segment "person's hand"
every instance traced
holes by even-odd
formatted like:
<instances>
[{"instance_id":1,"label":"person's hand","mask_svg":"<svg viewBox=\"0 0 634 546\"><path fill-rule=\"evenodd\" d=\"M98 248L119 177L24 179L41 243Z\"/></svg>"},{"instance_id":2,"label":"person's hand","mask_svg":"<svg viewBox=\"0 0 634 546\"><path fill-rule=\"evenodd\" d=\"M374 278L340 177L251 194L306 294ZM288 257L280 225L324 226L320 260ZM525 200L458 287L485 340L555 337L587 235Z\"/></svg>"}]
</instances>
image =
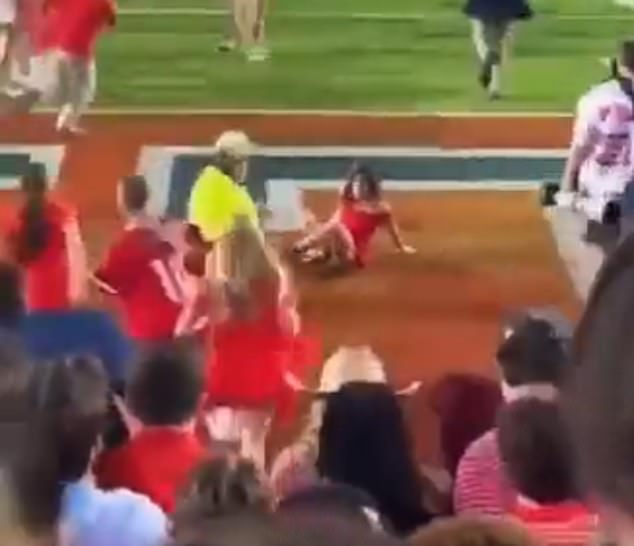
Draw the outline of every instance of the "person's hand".
<instances>
[{"instance_id":1,"label":"person's hand","mask_svg":"<svg viewBox=\"0 0 634 546\"><path fill-rule=\"evenodd\" d=\"M400 252L407 255L412 255L417 253L417 250L413 247L408 245L404 245L400 248Z\"/></svg>"},{"instance_id":2,"label":"person's hand","mask_svg":"<svg viewBox=\"0 0 634 546\"><path fill-rule=\"evenodd\" d=\"M567 191L559 191L555 196L555 202L558 207L565 208L572 208L575 200L575 193Z\"/></svg>"}]
</instances>

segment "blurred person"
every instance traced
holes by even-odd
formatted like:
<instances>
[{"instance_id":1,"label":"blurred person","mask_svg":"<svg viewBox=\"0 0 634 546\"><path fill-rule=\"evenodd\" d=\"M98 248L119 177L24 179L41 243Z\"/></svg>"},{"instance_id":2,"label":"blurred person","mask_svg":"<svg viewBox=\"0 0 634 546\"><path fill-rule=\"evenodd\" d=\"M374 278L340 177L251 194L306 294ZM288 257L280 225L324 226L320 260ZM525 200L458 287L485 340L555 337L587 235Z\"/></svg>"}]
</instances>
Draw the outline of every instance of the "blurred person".
<instances>
[{"instance_id":1,"label":"blurred person","mask_svg":"<svg viewBox=\"0 0 634 546\"><path fill-rule=\"evenodd\" d=\"M444 465L451 477L455 477L458 464L470 444L483 434L494 427L497 411L502 401L501 389L496 382L487 378L469 374L458 374L451 373L442 378L433 388L430 394L430 404L439 419L441 444Z\"/></svg>"},{"instance_id":2,"label":"blurred person","mask_svg":"<svg viewBox=\"0 0 634 546\"><path fill-rule=\"evenodd\" d=\"M268 491L258 470L252 462L232 456L224 456L203 462L193 473L180 494L172 518L173 525L171 535L178 538L182 529L184 534L189 527L223 518L246 514L266 514L270 512L271 503Z\"/></svg>"},{"instance_id":3,"label":"blurred person","mask_svg":"<svg viewBox=\"0 0 634 546\"><path fill-rule=\"evenodd\" d=\"M367 346L355 347L341 346L323 364L320 375L318 388L314 392L300 384L293 385L297 390L312 393L313 398L307 419L296 440L288 446L280 451L271 466L270 479L275 498L279 500L294 494L308 487L319 485L321 480L317 468L317 457L319 450L319 434L328 395L337 392L343 385L353 382L362 382L387 384L385 365L375 353ZM421 383L413 383L406 388L397 392L398 396L416 393Z\"/></svg>"},{"instance_id":4,"label":"blurred person","mask_svg":"<svg viewBox=\"0 0 634 546\"><path fill-rule=\"evenodd\" d=\"M0 261L0 330L12 335L18 340L26 356L35 364L45 361L80 355L92 355L98 357L105 367L112 386L121 385L125 380L126 372L133 355L133 347L111 315L101 310L85 309L72 309L33 311L27 311L23 297L22 278L19 269L12 264Z\"/></svg>"},{"instance_id":5,"label":"blurred person","mask_svg":"<svg viewBox=\"0 0 634 546\"><path fill-rule=\"evenodd\" d=\"M13 42L16 30L17 14L17 0L0 0L0 88L4 86L8 83L10 76L10 71L11 51L13 46Z\"/></svg>"},{"instance_id":6,"label":"blurred person","mask_svg":"<svg viewBox=\"0 0 634 546\"><path fill-rule=\"evenodd\" d=\"M365 267L372 238L380 227L387 230L398 250L405 254L413 254L417 251L404 243L390 207L382 197L381 179L367 167L355 165L341 191L339 204L336 211L327 222L319 226L293 246L293 251L299 255L302 261L307 263L329 261L334 267Z\"/></svg>"},{"instance_id":7,"label":"blurred person","mask_svg":"<svg viewBox=\"0 0 634 546\"><path fill-rule=\"evenodd\" d=\"M310 356L308 340L301 332L301 323L296 308L295 292L288 270L283 266L275 252L267 246L247 218L237 219L235 228L218 242L211 257L209 269L215 280L217 293L216 319L209 333L207 353L207 424L210 435L214 440L237 445L241 455L252 460L263 470L265 463L265 445L272 418L287 422L292 413L295 394L286 384L285 373L292 371L302 374Z\"/></svg>"},{"instance_id":8,"label":"blurred person","mask_svg":"<svg viewBox=\"0 0 634 546\"><path fill-rule=\"evenodd\" d=\"M25 421L29 418L30 402L30 385L32 373L32 367L23 351L18 338L9 332L0 330L0 423ZM0 284L2 280L0 276Z\"/></svg>"},{"instance_id":9,"label":"blurred person","mask_svg":"<svg viewBox=\"0 0 634 546\"><path fill-rule=\"evenodd\" d=\"M480 63L479 83L487 92L490 99L499 99L501 90L501 68L505 52L508 48L508 44L516 21L530 19L534 14L527 0L467 0L463 12L472 20L473 40Z\"/></svg>"},{"instance_id":10,"label":"blurred person","mask_svg":"<svg viewBox=\"0 0 634 546\"><path fill-rule=\"evenodd\" d=\"M28 416L25 420L0 423L0 513L0 543L9 546L54 546L58 545L60 515L62 510L62 501L63 487L58 478L58 460L54 438L36 420L31 407Z\"/></svg>"},{"instance_id":11,"label":"blurred person","mask_svg":"<svg viewBox=\"0 0 634 546\"><path fill-rule=\"evenodd\" d=\"M161 546L167 535L167 519L161 510L146 497L124 489L103 491L95 485L91 470L92 463L99 451L100 440L108 409L108 380L101 365L97 360L89 358L71 358L61 361L54 361L38 369L36 376L36 392L38 409L44 421L53 433L58 446L58 482L64 485L60 518L61 538L63 546L106 546L116 544L122 546Z\"/></svg>"},{"instance_id":12,"label":"blurred person","mask_svg":"<svg viewBox=\"0 0 634 546\"><path fill-rule=\"evenodd\" d=\"M376 500L380 512L389 524L388 529L398 535L406 535L431 520L432 516L424 506L425 494L425 484L415 461L410 438L406 429L404 418L396 396L387 385L378 383L352 382L344 385L336 392L328 396L319 435L319 447L317 466L320 476L326 480L350 485L364 490Z\"/></svg>"},{"instance_id":13,"label":"blurred person","mask_svg":"<svg viewBox=\"0 0 634 546\"><path fill-rule=\"evenodd\" d=\"M29 311L51 311L65 309L86 299L87 275L86 255L76 211L70 206L48 191L48 180L43 167L36 165L31 165L20 181L23 202L9 230L7 238L10 255L24 272L26 306Z\"/></svg>"},{"instance_id":14,"label":"blurred person","mask_svg":"<svg viewBox=\"0 0 634 546\"><path fill-rule=\"evenodd\" d=\"M229 52L239 48L244 50L249 61L262 61L267 59L270 53L266 45L265 30L266 0L229 0L230 16L230 23L223 39L218 46L219 52Z\"/></svg>"},{"instance_id":15,"label":"blurred person","mask_svg":"<svg viewBox=\"0 0 634 546\"><path fill-rule=\"evenodd\" d=\"M46 6L45 26L50 34L48 38L47 63L55 78L55 86L51 100L61 106L55 126L58 131L73 134L84 134L80 124L80 119L94 99L96 84L95 46L99 36L107 29L114 27L116 19L116 6L114 0L50 0Z\"/></svg>"},{"instance_id":16,"label":"blurred person","mask_svg":"<svg viewBox=\"0 0 634 546\"><path fill-rule=\"evenodd\" d=\"M501 341L496 354L496 363L500 377L502 393L505 403L526 398L534 398L546 401L556 400L569 368L569 341L573 331L568 321L555 310L547 309L527 309L512 313L503 320ZM511 510L515 502L516 492L500 458L497 436L497 427L493 427L468 446L458 465L454 489L454 509L458 514L499 516Z\"/></svg>"},{"instance_id":17,"label":"blurred person","mask_svg":"<svg viewBox=\"0 0 634 546\"><path fill-rule=\"evenodd\" d=\"M141 344L171 339L175 336L178 322L184 308L186 297L185 280L181 255L173 245L164 238L159 220L147 213L149 191L145 177L135 175L124 178L119 184L117 191L118 206L126 221L123 232L110 247L104 260L94 273L93 278L102 291L117 298L121 304L127 330L131 338Z\"/></svg>"},{"instance_id":18,"label":"blurred person","mask_svg":"<svg viewBox=\"0 0 634 546\"><path fill-rule=\"evenodd\" d=\"M228 131L221 134L216 141L214 163L203 169L191 190L188 206L188 222L195 227L203 242L212 243L228 233L234 227L235 217L246 216L254 227L259 230L260 226L258 208L246 189L246 179L248 171L249 157L252 153L253 145L247 135L240 131Z\"/></svg>"},{"instance_id":19,"label":"blurred person","mask_svg":"<svg viewBox=\"0 0 634 546\"><path fill-rule=\"evenodd\" d=\"M371 496L364 491L344 484L323 482L315 485L309 486L290 494L279 501L276 508L276 514L295 520L320 517L329 520L341 520L350 525L357 524L361 527L373 531L382 532L384 528L384 523L376 502Z\"/></svg>"},{"instance_id":20,"label":"blurred person","mask_svg":"<svg viewBox=\"0 0 634 546\"><path fill-rule=\"evenodd\" d=\"M412 546L539 546L540 544L523 526L509 519L481 517L455 517L437 520L426 527L412 534L408 539L408 543Z\"/></svg>"},{"instance_id":21,"label":"blurred person","mask_svg":"<svg viewBox=\"0 0 634 546\"><path fill-rule=\"evenodd\" d=\"M631 394L634 383L632 363L634 349L631 331L634 319L634 236L629 235L606 259L599 271L574 335L572 357L575 373L565 393L566 414L573 436L583 489L596 505L607 534L614 544L626 546L634 541L634 460L631 449L634 430L634 411Z\"/></svg>"},{"instance_id":22,"label":"blurred person","mask_svg":"<svg viewBox=\"0 0 634 546\"><path fill-rule=\"evenodd\" d=\"M128 428L130 438L125 444L103 452L96 464L95 472L99 486L108 489L123 487L147 496L169 514L173 511L178 491L185 486L191 473L209 455L195 434L195 422L197 413L203 403L203 373L202 366L189 343L179 341L160 344L143 352L139 360L132 368L126 385L125 400L117 399L117 405Z\"/></svg>"},{"instance_id":23,"label":"blurred person","mask_svg":"<svg viewBox=\"0 0 634 546\"><path fill-rule=\"evenodd\" d=\"M634 177L634 168L632 164L632 134L631 119L634 114L634 93L632 81L634 77L634 41L626 41L621 44L618 56L615 77L594 86L579 99L571 144L559 191L555 198L558 206L578 208L591 220L601 222L609 210L611 204L622 202L627 187Z\"/></svg>"},{"instance_id":24,"label":"blurred person","mask_svg":"<svg viewBox=\"0 0 634 546\"><path fill-rule=\"evenodd\" d=\"M501 456L510 477L517 488L518 494L513 513L539 541L547 546L584 546L598 539L599 527L598 518L584 501L579 482L573 446L560 406L557 402L547 402L535 399L520 399L506 406L499 414L498 439Z\"/></svg>"}]
</instances>

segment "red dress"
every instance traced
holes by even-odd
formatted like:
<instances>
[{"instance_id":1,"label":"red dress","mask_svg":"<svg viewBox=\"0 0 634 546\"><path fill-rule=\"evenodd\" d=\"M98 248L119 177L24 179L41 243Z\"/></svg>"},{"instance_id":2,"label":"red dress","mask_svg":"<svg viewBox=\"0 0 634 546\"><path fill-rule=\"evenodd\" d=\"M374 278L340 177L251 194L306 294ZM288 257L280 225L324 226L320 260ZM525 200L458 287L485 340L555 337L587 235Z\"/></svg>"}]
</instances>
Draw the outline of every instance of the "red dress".
<instances>
[{"instance_id":1,"label":"red dress","mask_svg":"<svg viewBox=\"0 0 634 546\"><path fill-rule=\"evenodd\" d=\"M341 222L346 228L350 234L353 240L355 248L355 261L360 268L365 265L368 251L371 240L378 228L384 225L389 221L390 215L390 211L378 211L374 212L366 209L360 208L358 201L349 199L342 199L341 206Z\"/></svg>"},{"instance_id":2,"label":"red dress","mask_svg":"<svg viewBox=\"0 0 634 546\"><path fill-rule=\"evenodd\" d=\"M285 370L291 371L301 378L317 354L316 346L307 334L294 334L289 326L292 308L279 304L279 285L278 281L262 280L253 283L251 293L255 304L254 315L246 319L231 317L215 325L209 337L209 348L207 389L209 405L251 409L270 409L275 411L276 416L286 420L291 416L295 396L284 380Z\"/></svg>"},{"instance_id":3,"label":"red dress","mask_svg":"<svg viewBox=\"0 0 634 546\"><path fill-rule=\"evenodd\" d=\"M70 258L65 230L70 222L76 221L76 213L72 208L58 201L49 200L45 204L44 214L49 226L47 243L44 249L34 260L22 266L24 275L26 307L30 311L39 311L65 309L71 307L70 284ZM21 228L21 220L19 215L14 221L9 233L10 246L14 246L17 233Z\"/></svg>"}]
</instances>

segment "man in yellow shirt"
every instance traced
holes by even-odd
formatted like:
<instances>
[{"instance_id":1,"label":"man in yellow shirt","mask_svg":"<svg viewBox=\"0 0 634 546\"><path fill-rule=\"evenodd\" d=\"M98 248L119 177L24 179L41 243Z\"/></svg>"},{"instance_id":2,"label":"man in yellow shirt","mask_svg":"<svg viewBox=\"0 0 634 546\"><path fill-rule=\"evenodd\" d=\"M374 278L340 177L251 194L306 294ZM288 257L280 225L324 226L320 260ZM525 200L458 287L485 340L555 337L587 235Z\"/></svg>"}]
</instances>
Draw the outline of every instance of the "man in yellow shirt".
<instances>
[{"instance_id":1,"label":"man in yellow shirt","mask_svg":"<svg viewBox=\"0 0 634 546\"><path fill-rule=\"evenodd\" d=\"M249 159L253 146L247 135L239 131L227 131L220 136L215 144L216 154L214 164L206 167L200 174L191 191L188 209L188 222L197 227L203 239L207 242L214 242L233 229L237 217L247 217L256 229L260 230L260 225L257 206L251 197L245 185Z\"/></svg>"}]
</instances>

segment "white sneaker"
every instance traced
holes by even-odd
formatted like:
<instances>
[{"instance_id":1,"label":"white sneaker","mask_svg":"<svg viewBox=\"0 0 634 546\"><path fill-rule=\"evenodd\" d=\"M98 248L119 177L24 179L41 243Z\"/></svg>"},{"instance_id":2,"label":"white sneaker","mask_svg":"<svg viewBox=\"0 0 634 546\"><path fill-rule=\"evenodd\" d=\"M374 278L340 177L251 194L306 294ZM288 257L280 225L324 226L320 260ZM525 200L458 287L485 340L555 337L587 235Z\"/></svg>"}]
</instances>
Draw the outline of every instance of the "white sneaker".
<instances>
[{"instance_id":1,"label":"white sneaker","mask_svg":"<svg viewBox=\"0 0 634 546\"><path fill-rule=\"evenodd\" d=\"M267 47L263 46L255 46L247 51L247 60L250 62L262 62L268 60L270 56L270 51Z\"/></svg>"}]
</instances>

